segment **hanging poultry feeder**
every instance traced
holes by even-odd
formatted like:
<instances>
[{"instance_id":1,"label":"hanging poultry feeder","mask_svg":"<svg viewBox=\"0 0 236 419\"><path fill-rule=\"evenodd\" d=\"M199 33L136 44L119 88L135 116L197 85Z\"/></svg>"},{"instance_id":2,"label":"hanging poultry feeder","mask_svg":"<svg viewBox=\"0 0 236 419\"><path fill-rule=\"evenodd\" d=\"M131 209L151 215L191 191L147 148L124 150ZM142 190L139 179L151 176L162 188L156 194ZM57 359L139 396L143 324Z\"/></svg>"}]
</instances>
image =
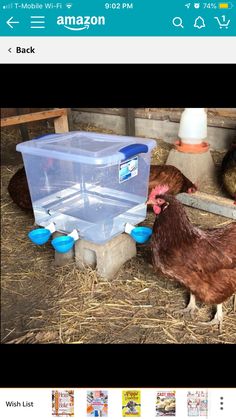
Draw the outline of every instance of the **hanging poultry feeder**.
<instances>
[{"instance_id":1,"label":"hanging poultry feeder","mask_svg":"<svg viewBox=\"0 0 236 419\"><path fill-rule=\"evenodd\" d=\"M184 175L199 187L208 179L215 179L216 175L215 167L213 161L210 151L210 147L207 141L207 114L204 108L186 108L182 114L181 117L178 136L178 140L175 141L175 147L170 152L166 164L172 165L179 169Z\"/></svg>"},{"instance_id":2,"label":"hanging poultry feeder","mask_svg":"<svg viewBox=\"0 0 236 419\"><path fill-rule=\"evenodd\" d=\"M209 145L206 141L202 141L207 138L207 116L204 108L186 108L181 117L179 132L179 140L175 141L175 146L176 150L186 153L192 153L196 154L203 153L207 152L209 149Z\"/></svg>"},{"instance_id":3,"label":"hanging poultry feeder","mask_svg":"<svg viewBox=\"0 0 236 419\"><path fill-rule=\"evenodd\" d=\"M187 144L179 140L176 140L175 142L175 146L176 150L177 150L184 153L192 153L196 154L203 153L207 152L209 149L209 145L207 142L203 142L199 144Z\"/></svg>"}]
</instances>

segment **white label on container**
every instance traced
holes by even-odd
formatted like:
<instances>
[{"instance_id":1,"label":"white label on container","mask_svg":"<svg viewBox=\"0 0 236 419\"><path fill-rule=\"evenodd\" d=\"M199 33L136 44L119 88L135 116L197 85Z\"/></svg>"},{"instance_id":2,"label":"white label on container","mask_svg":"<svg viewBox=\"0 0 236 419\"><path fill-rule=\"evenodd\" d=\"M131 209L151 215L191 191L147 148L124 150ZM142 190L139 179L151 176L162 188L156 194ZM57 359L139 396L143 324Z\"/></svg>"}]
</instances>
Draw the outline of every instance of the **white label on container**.
<instances>
[{"instance_id":1,"label":"white label on container","mask_svg":"<svg viewBox=\"0 0 236 419\"><path fill-rule=\"evenodd\" d=\"M119 164L119 183L122 183L138 175L138 156L136 156L131 159L125 161Z\"/></svg>"}]
</instances>

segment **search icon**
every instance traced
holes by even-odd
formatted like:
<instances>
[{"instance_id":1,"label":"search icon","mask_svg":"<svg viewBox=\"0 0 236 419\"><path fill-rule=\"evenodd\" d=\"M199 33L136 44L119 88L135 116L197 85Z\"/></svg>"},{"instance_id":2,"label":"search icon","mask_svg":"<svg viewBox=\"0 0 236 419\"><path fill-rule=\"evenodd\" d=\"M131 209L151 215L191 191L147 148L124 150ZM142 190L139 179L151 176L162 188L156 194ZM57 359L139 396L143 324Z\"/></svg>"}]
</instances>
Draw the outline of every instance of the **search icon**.
<instances>
[{"instance_id":1,"label":"search icon","mask_svg":"<svg viewBox=\"0 0 236 419\"><path fill-rule=\"evenodd\" d=\"M174 17L176 18L173 18L172 22L174 26L179 27L180 27L184 28L182 18L178 17Z\"/></svg>"}]
</instances>

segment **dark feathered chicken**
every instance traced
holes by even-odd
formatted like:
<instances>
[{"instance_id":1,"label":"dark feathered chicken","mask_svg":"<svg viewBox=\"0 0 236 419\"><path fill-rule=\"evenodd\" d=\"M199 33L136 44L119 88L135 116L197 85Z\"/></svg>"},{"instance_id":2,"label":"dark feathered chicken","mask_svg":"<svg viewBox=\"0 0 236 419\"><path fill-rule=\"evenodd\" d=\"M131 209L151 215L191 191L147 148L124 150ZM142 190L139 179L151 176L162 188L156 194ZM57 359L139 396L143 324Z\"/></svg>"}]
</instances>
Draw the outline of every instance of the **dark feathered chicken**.
<instances>
[{"instance_id":1,"label":"dark feathered chicken","mask_svg":"<svg viewBox=\"0 0 236 419\"><path fill-rule=\"evenodd\" d=\"M191 293L190 303L185 311L194 311L195 307L195 297L200 300L208 304L217 304L217 312L211 324L220 324L221 328L223 318L222 307L222 303L236 292L236 223L232 223L224 227L204 230L193 226L187 216L183 206L176 198L170 195L159 195L159 188L155 188L150 195L149 202L153 207L154 212L157 216L154 224L151 242L153 265L155 269L159 269L164 273L185 286Z\"/></svg>"},{"instance_id":2,"label":"dark feathered chicken","mask_svg":"<svg viewBox=\"0 0 236 419\"><path fill-rule=\"evenodd\" d=\"M24 167L22 167L16 172L10 180L8 187L8 191L12 199L21 209L26 210L33 210L29 189L28 184L26 173ZM54 172L55 174L55 169L53 165L55 160L48 158L43 163L41 167L41 173L45 178L45 182L49 181L48 180L48 174Z\"/></svg>"},{"instance_id":3,"label":"dark feathered chicken","mask_svg":"<svg viewBox=\"0 0 236 419\"><path fill-rule=\"evenodd\" d=\"M183 192L187 192L189 193L196 192L197 188L189 179L184 176L180 170L175 167L171 165L151 165L150 170L149 184L149 188L148 193L150 194L151 190L157 186L168 186L168 194L172 194L174 195Z\"/></svg>"},{"instance_id":4,"label":"dark feathered chicken","mask_svg":"<svg viewBox=\"0 0 236 419\"><path fill-rule=\"evenodd\" d=\"M221 169L222 173L222 178L224 187L229 194L229 195L233 197L235 201L234 204L236 204L236 143L231 144L231 149L227 152L222 161Z\"/></svg>"},{"instance_id":5,"label":"dark feathered chicken","mask_svg":"<svg viewBox=\"0 0 236 419\"><path fill-rule=\"evenodd\" d=\"M12 199L21 209L26 210L31 210L32 212L32 204L28 186L28 184L24 167L23 167L16 172L11 179L8 186L8 191Z\"/></svg>"}]
</instances>

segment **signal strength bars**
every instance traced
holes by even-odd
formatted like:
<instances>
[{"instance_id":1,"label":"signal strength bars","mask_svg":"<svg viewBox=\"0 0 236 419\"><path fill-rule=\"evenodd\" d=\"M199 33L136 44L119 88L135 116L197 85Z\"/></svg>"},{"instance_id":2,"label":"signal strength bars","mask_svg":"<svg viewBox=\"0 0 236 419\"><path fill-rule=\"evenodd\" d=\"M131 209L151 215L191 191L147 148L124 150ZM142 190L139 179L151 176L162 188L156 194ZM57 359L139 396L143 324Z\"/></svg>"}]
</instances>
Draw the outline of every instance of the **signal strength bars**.
<instances>
[{"instance_id":1,"label":"signal strength bars","mask_svg":"<svg viewBox=\"0 0 236 419\"><path fill-rule=\"evenodd\" d=\"M45 28L45 19L44 21L45 17L46 16L31 16L31 24L30 28L34 28L41 29Z\"/></svg>"},{"instance_id":2,"label":"signal strength bars","mask_svg":"<svg viewBox=\"0 0 236 419\"><path fill-rule=\"evenodd\" d=\"M5 9L12 9L13 7L13 3L11 3L9 4L3 5L2 8Z\"/></svg>"}]
</instances>

